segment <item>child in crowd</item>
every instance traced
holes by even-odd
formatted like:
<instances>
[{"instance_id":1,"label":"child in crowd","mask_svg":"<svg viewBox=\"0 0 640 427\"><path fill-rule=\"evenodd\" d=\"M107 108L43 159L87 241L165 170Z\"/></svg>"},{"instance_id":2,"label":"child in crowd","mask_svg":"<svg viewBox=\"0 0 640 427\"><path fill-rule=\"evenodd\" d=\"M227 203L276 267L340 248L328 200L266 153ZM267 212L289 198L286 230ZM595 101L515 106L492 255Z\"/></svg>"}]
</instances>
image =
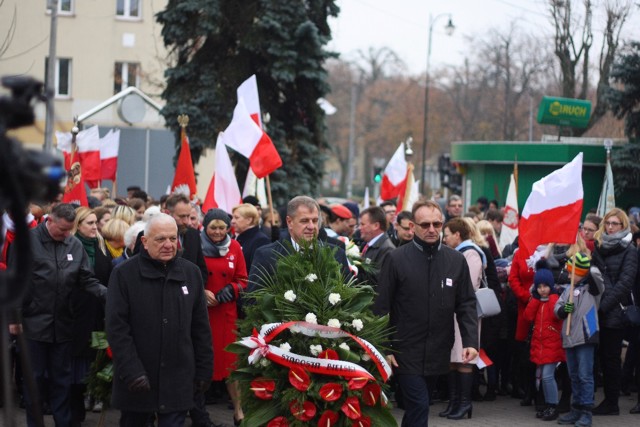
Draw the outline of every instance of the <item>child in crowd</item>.
<instances>
[{"instance_id":1,"label":"child in crowd","mask_svg":"<svg viewBox=\"0 0 640 427\"><path fill-rule=\"evenodd\" d=\"M575 274L574 289L568 286L555 304L555 314L564 321L562 329L563 346L566 351L567 364L571 380L573 397L571 411L558 419L558 424L573 425L580 427L587 427L592 425L592 412L594 393L594 377L593 373L594 353L598 340L598 310L602 293L604 289L604 281L600 270L596 267L591 265L590 259L586 254L578 252L566 262L566 266L570 277ZM570 331L567 335L566 330L569 315L571 315Z\"/></svg>"},{"instance_id":2,"label":"child in crowd","mask_svg":"<svg viewBox=\"0 0 640 427\"><path fill-rule=\"evenodd\" d=\"M528 303L524 313L525 320L533 323L533 332L531 337L530 360L537 365L537 378L541 378L541 384L544 394L546 406L536 413L536 417L546 421L551 421L558 418L558 390L555 378L556 365L565 360L565 354L562 345L561 331L562 321L554 315L554 307L559 298L554 289L555 287L554 277L545 260L541 260L536 265L536 271L534 277L534 283L530 291L532 297Z\"/></svg>"}]
</instances>

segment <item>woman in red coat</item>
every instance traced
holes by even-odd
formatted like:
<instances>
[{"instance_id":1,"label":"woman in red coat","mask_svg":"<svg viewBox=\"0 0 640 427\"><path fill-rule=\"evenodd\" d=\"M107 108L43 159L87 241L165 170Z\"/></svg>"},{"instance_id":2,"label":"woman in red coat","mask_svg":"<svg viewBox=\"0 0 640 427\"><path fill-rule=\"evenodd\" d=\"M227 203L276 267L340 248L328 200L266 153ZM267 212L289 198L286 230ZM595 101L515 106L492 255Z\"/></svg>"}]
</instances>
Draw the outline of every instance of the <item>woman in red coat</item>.
<instances>
[{"instance_id":1,"label":"woman in red coat","mask_svg":"<svg viewBox=\"0 0 640 427\"><path fill-rule=\"evenodd\" d=\"M558 390L555 378L555 370L558 363L565 361L565 354L562 344L561 331L563 321L555 316L554 307L559 297L554 291L555 284L552 272L547 268L546 261L542 261L536 264L536 272L534 278L534 284L531 289L531 299L527 305L524 314L525 320L534 322L531 339L530 360L537 365L538 373L544 393L546 407L535 415L547 422L558 418Z\"/></svg>"},{"instance_id":2,"label":"woman in red coat","mask_svg":"<svg viewBox=\"0 0 640 427\"><path fill-rule=\"evenodd\" d=\"M237 340L236 331L237 310L235 301L246 287L247 283L247 271L245 261L240 244L229 237L230 218L226 212L220 209L211 209L205 215L201 237L203 252L209 276L205 287L212 338L214 358L214 366L213 381L219 381L227 378L237 359L236 355L224 350L227 345ZM227 388L234 407L234 424L238 424L244 418L240 403L238 387L236 382L227 382Z\"/></svg>"}]
</instances>

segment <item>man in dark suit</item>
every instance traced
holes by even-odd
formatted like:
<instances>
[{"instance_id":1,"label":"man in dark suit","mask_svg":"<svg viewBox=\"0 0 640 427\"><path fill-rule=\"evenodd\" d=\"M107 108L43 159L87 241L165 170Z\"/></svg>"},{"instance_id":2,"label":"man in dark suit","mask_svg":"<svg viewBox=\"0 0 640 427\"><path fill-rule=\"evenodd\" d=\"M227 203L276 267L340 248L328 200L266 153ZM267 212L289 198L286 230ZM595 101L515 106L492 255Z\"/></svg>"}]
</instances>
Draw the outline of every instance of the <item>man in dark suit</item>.
<instances>
[{"instance_id":1,"label":"man in dark suit","mask_svg":"<svg viewBox=\"0 0 640 427\"><path fill-rule=\"evenodd\" d=\"M387 221L386 214L381 207L370 207L362 211L360 218L360 233L365 244L362 251L363 262L373 268L365 268L358 276L368 281L371 286L377 287L378 272L388 254L396 248L386 233L387 227Z\"/></svg>"},{"instance_id":2,"label":"man in dark suit","mask_svg":"<svg viewBox=\"0 0 640 427\"><path fill-rule=\"evenodd\" d=\"M317 238L320 225L320 207L315 200L307 196L297 196L288 202L286 220L289 237L289 242L282 240L261 247L255 252L249 276L248 293L262 286L262 278L264 274L274 272L277 260L280 256L289 254L291 249L298 250L303 242L310 242ZM337 247L334 255L336 260L341 264L343 275L348 278L350 273L345 251ZM329 244L319 241L318 244Z\"/></svg>"}]
</instances>

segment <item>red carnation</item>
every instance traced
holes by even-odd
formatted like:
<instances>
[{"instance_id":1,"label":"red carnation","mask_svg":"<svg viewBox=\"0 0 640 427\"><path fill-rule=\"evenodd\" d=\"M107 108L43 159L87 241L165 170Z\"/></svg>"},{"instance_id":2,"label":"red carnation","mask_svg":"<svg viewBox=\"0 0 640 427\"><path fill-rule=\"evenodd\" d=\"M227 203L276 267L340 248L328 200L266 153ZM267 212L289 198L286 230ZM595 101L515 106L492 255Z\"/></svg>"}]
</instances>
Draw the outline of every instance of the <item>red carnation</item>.
<instances>
[{"instance_id":1,"label":"red carnation","mask_svg":"<svg viewBox=\"0 0 640 427\"><path fill-rule=\"evenodd\" d=\"M289 372L289 381L293 387L300 391L305 391L309 388L311 380L309 376L302 368L298 367L292 367Z\"/></svg>"},{"instance_id":2,"label":"red carnation","mask_svg":"<svg viewBox=\"0 0 640 427\"><path fill-rule=\"evenodd\" d=\"M267 427L288 427L289 425L287 420L288 419L282 416L281 416L274 418L268 422Z\"/></svg>"},{"instance_id":3,"label":"red carnation","mask_svg":"<svg viewBox=\"0 0 640 427\"><path fill-rule=\"evenodd\" d=\"M290 410L294 417L300 420L305 422L311 420L315 415L317 411L316 407L311 401L306 401L301 405L296 399L290 403Z\"/></svg>"},{"instance_id":4,"label":"red carnation","mask_svg":"<svg viewBox=\"0 0 640 427\"><path fill-rule=\"evenodd\" d=\"M319 353L318 357L322 359L339 360L339 357L336 351L331 349L327 349Z\"/></svg>"},{"instance_id":5,"label":"red carnation","mask_svg":"<svg viewBox=\"0 0 640 427\"><path fill-rule=\"evenodd\" d=\"M348 388L353 391L353 390L357 390L361 389L366 385L369 380L368 378L362 377L355 377L351 379L350 379L348 383Z\"/></svg>"},{"instance_id":6,"label":"red carnation","mask_svg":"<svg viewBox=\"0 0 640 427\"><path fill-rule=\"evenodd\" d=\"M322 399L328 402L336 401L341 397L342 391L342 386L336 383L327 383L320 388L319 393Z\"/></svg>"},{"instance_id":7,"label":"red carnation","mask_svg":"<svg viewBox=\"0 0 640 427\"><path fill-rule=\"evenodd\" d=\"M371 421L370 417L369 417L364 416L357 420L356 420L352 423L352 427L370 427L371 425Z\"/></svg>"},{"instance_id":8,"label":"red carnation","mask_svg":"<svg viewBox=\"0 0 640 427\"><path fill-rule=\"evenodd\" d=\"M321 416L319 421L318 423L318 427L331 427L337 424L337 423L339 419L339 414L335 412L330 410L326 410Z\"/></svg>"},{"instance_id":9,"label":"red carnation","mask_svg":"<svg viewBox=\"0 0 640 427\"><path fill-rule=\"evenodd\" d=\"M273 393L275 389L275 382L272 380L263 378L259 378L252 381L250 390L253 391L257 398L264 400L271 400L273 397Z\"/></svg>"},{"instance_id":10,"label":"red carnation","mask_svg":"<svg viewBox=\"0 0 640 427\"><path fill-rule=\"evenodd\" d=\"M106 348L106 355L110 358L108 359L113 359L113 354L111 349L110 346Z\"/></svg>"},{"instance_id":11,"label":"red carnation","mask_svg":"<svg viewBox=\"0 0 640 427\"><path fill-rule=\"evenodd\" d=\"M349 418L355 420L359 419L362 415L359 402L357 398L352 396L347 398L341 408L342 412Z\"/></svg>"},{"instance_id":12,"label":"red carnation","mask_svg":"<svg viewBox=\"0 0 640 427\"><path fill-rule=\"evenodd\" d=\"M364 404L370 406L375 406L380 399L381 387L376 383L369 383L363 388L362 393L362 399Z\"/></svg>"}]
</instances>

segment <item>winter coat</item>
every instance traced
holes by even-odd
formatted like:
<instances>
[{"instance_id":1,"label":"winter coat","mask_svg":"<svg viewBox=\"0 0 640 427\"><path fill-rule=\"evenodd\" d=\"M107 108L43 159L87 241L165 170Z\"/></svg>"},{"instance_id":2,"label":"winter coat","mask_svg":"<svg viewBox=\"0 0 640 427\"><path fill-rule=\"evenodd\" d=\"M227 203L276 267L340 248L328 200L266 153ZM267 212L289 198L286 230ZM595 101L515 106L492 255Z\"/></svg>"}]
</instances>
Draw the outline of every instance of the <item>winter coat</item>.
<instances>
[{"instance_id":1,"label":"winter coat","mask_svg":"<svg viewBox=\"0 0 640 427\"><path fill-rule=\"evenodd\" d=\"M400 366L394 370L397 374L432 375L444 374L449 371L450 354L454 341L454 313L460 328L463 348L470 347L479 349L476 300L466 260L462 254L455 250L442 245L428 245L415 237L413 242L402 246L391 252L384 262L379 277L378 294L374 307L374 312L379 315L390 314L390 324L392 331L390 345Z\"/></svg>"},{"instance_id":2,"label":"winter coat","mask_svg":"<svg viewBox=\"0 0 640 427\"><path fill-rule=\"evenodd\" d=\"M570 286L567 286L555 305L554 310L557 317L564 320L562 327L563 348L571 348L585 344L598 344L599 340L599 332L598 311L605 286L603 275L597 267L591 265L589 275L579 282L574 285L573 301L574 307L570 328L569 335L566 334L566 320L569 316L564 310L564 304L570 300Z\"/></svg>"},{"instance_id":3,"label":"winter coat","mask_svg":"<svg viewBox=\"0 0 640 427\"><path fill-rule=\"evenodd\" d=\"M531 327L531 322L526 320L524 316L524 311L530 298L530 288L533 283L534 273L533 269L527 266L524 251L518 250L515 254L512 263L508 281L512 292L515 296L517 300L517 307L518 311L517 322L515 337L515 341L526 341Z\"/></svg>"},{"instance_id":4,"label":"winter coat","mask_svg":"<svg viewBox=\"0 0 640 427\"><path fill-rule=\"evenodd\" d=\"M364 281L375 288L377 287L379 271L386 257L396 248L386 233L382 233L372 246L367 246L366 252L362 257L362 262L369 265L372 270L368 271L363 267L358 274L358 279Z\"/></svg>"},{"instance_id":5,"label":"winter coat","mask_svg":"<svg viewBox=\"0 0 640 427\"><path fill-rule=\"evenodd\" d=\"M600 326L613 329L624 329L626 325L621 305L625 306L631 304L631 292L635 282L638 263L638 256L635 247L629 243L626 245L620 244L608 250L596 244L596 250L593 254L593 263L603 272L605 286L600 303Z\"/></svg>"},{"instance_id":6,"label":"winter coat","mask_svg":"<svg viewBox=\"0 0 640 427\"><path fill-rule=\"evenodd\" d=\"M235 299L227 303L207 307L212 337L214 360L213 381L219 381L228 377L230 369L237 360L237 354L225 351L227 345L237 340L236 332L237 328L236 324L237 316L236 300L245 289L247 284L247 270L242 249L237 241L231 240L229 250L225 256L217 257L205 257L205 262L210 275L204 287L215 294L228 284L232 285L234 289Z\"/></svg>"},{"instance_id":7,"label":"winter coat","mask_svg":"<svg viewBox=\"0 0 640 427\"><path fill-rule=\"evenodd\" d=\"M255 251L260 247L264 246L271 243L270 238L263 233L258 226L256 226L246 230L238 235L236 239L239 244L241 245L247 271L250 269Z\"/></svg>"},{"instance_id":8,"label":"winter coat","mask_svg":"<svg viewBox=\"0 0 640 427\"><path fill-rule=\"evenodd\" d=\"M534 324L531 338L530 355L530 361L538 365L555 363L565 361L565 353L562 346L562 320L557 317L554 313L554 308L556 303L559 298L558 294L551 294L545 302L539 298L531 298L524 312L524 316L526 320Z\"/></svg>"},{"instance_id":9,"label":"winter coat","mask_svg":"<svg viewBox=\"0 0 640 427\"><path fill-rule=\"evenodd\" d=\"M125 411L166 413L187 410L194 406L194 381L211 381L213 357L211 336L201 273L197 266L179 256L165 264L151 258L145 249L141 248L140 253L124 262L113 271L109 284L106 311L106 333L113 354L114 368L112 402L113 407ZM151 387L150 392L132 392L128 390L128 383L145 374L149 379Z\"/></svg>"},{"instance_id":10,"label":"winter coat","mask_svg":"<svg viewBox=\"0 0 640 427\"><path fill-rule=\"evenodd\" d=\"M31 230L30 247L33 258L30 276L24 281L28 287L21 306L23 327L26 338L37 341L52 343L68 342L73 340L73 326L74 318L70 301L70 295L74 289L83 289L104 301L107 290L93 275L88 256L81 242L73 236L69 236L62 242L52 239L46 227L46 221ZM9 254L10 263L16 262L17 251L13 247Z\"/></svg>"}]
</instances>

